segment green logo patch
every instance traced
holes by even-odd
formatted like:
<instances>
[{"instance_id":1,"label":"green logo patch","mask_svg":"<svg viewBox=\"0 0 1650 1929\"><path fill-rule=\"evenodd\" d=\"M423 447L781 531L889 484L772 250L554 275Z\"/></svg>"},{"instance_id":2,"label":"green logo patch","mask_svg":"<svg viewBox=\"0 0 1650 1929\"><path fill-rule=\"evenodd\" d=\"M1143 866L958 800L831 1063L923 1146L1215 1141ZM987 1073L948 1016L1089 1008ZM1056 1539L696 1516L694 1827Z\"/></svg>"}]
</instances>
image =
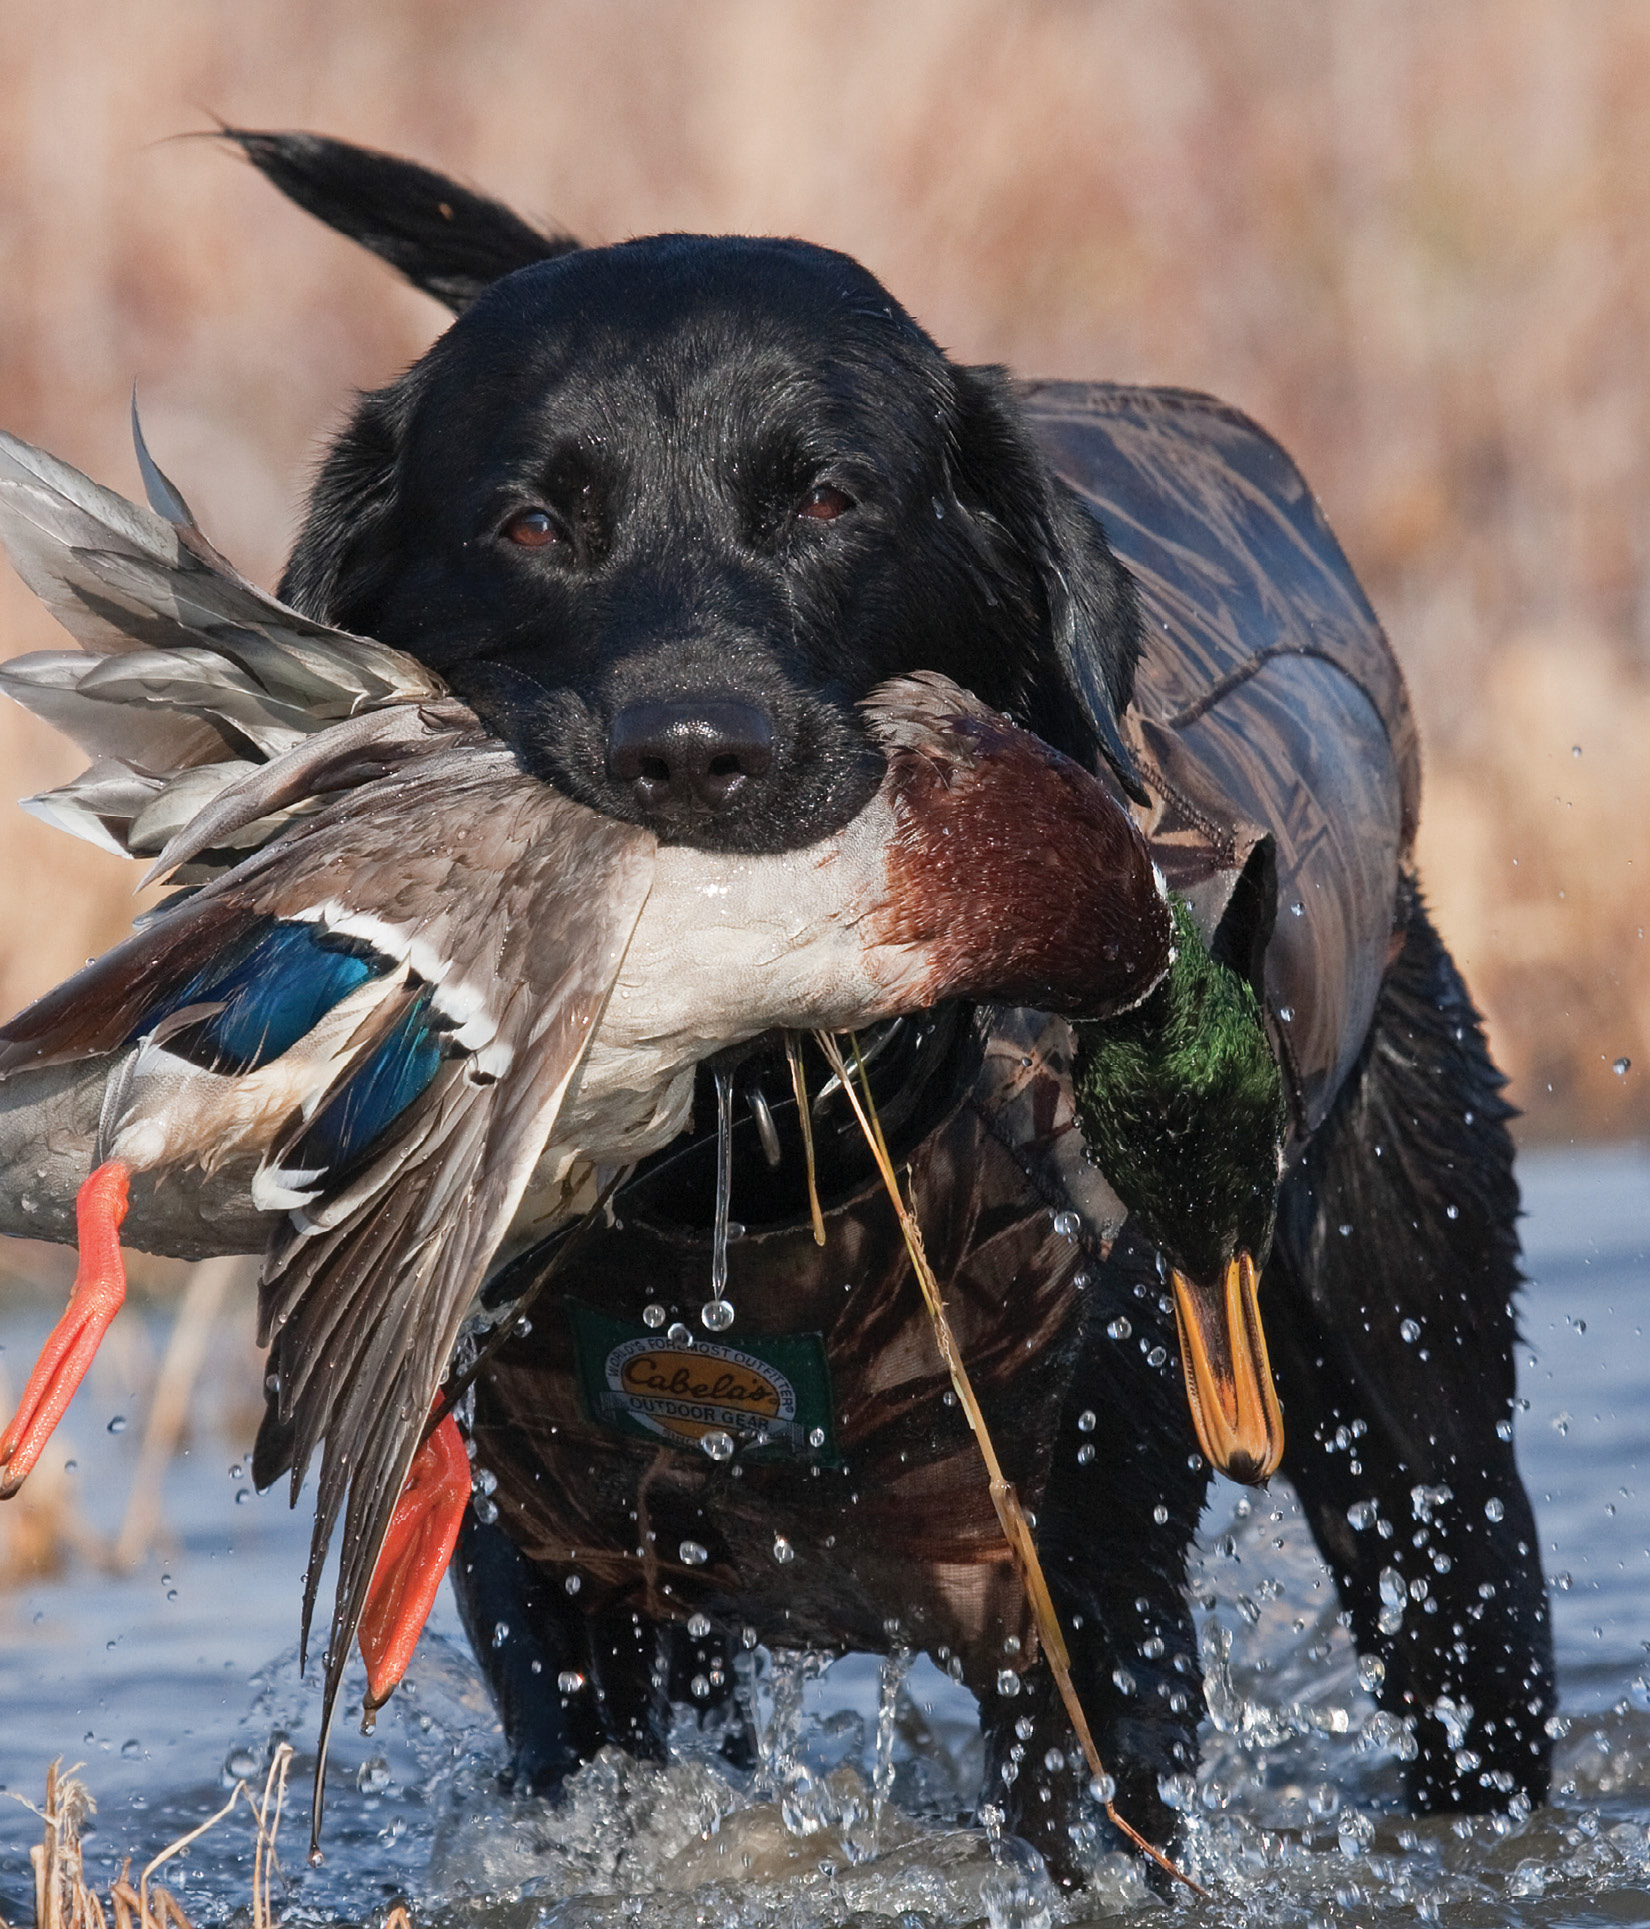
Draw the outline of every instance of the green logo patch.
<instances>
[{"instance_id":1,"label":"green logo patch","mask_svg":"<svg viewBox=\"0 0 1650 1929\"><path fill-rule=\"evenodd\" d=\"M710 1433L731 1436L739 1460L760 1462L791 1459L838 1467L829 1370L822 1336L814 1333L753 1337L737 1347L709 1336L683 1342L568 1300L582 1395L590 1418L619 1432L696 1449Z\"/></svg>"}]
</instances>

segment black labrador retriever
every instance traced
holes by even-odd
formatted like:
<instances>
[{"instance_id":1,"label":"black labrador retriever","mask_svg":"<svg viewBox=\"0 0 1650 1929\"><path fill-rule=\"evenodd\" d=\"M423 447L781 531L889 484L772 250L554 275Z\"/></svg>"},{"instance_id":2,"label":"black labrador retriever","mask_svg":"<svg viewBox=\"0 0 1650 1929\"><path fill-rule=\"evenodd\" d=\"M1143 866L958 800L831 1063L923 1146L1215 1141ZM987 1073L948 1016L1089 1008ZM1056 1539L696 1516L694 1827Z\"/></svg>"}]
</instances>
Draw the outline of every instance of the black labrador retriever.
<instances>
[{"instance_id":1,"label":"black labrador retriever","mask_svg":"<svg viewBox=\"0 0 1650 1929\"><path fill-rule=\"evenodd\" d=\"M362 400L325 461L281 593L313 616L391 642L437 668L536 773L597 809L719 851L794 849L851 817L877 779L855 704L895 672L938 669L1149 803L1155 848L1262 986L1289 1081L1293 1133L1265 1302L1293 1479L1386 1707L1408 1720L1407 1789L1419 1810L1484 1810L1546 1793L1552 1649L1535 1530L1510 1451L1517 1246L1508 1111L1472 1005L1414 886L1415 751L1401 683L1366 604L1292 465L1254 426L1205 399L1151 391L1016 387L1001 371L957 366L852 259L795 241L670 235L584 250L419 167L311 136L232 134L275 184L461 314L407 374ZM737 1646L927 1650L981 1698L990 1800L1069 1877L1098 1816L862 1143L816 1064L809 1104L828 1240L811 1237L798 1111L777 1045L727 1068L749 1101L733 1134L737 1238L728 1265L742 1348L715 1354L748 1399L781 1402L813 1449L716 1464L624 1392L623 1361L706 1298L717 1112L708 1068L698 1131L645 1166L479 1385L469 1423L483 1473L454 1572L464 1616L501 1707L519 1780L548 1790L607 1742L658 1755L676 1699L727 1722L730 1754L746 1747L730 1669ZM1173 1829L1160 1778L1195 1766L1202 1690L1184 1573L1210 1472L1196 1451L1154 1254L1108 1211L1105 1183L1072 1154L1069 1035L1037 1013L946 1009L870 1040L870 1071L885 1126L912 1181L1001 1453L1030 1504L1089 1718L1131 1820L1161 1838ZM531 1253L497 1287L503 1303L546 1258Z\"/></svg>"}]
</instances>

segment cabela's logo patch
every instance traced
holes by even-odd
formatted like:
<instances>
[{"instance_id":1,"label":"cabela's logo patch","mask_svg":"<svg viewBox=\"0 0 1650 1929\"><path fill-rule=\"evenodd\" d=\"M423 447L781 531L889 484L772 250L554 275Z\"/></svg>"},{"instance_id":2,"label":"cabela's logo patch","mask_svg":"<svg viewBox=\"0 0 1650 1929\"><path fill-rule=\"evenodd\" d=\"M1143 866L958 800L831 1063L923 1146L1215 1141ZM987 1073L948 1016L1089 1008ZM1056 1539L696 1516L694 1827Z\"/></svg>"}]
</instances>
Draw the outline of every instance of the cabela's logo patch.
<instances>
[{"instance_id":1,"label":"cabela's logo patch","mask_svg":"<svg viewBox=\"0 0 1650 1929\"><path fill-rule=\"evenodd\" d=\"M682 1342L569 1301L581 1386L590 1417L620 1431L698 1448L708 1434L727 1434L741 1460L798 1459L836 1465L830 1381L823 1343L819 1334L759 1336L738 1347L710 1338Z\"/></svg>"}]
</instances>

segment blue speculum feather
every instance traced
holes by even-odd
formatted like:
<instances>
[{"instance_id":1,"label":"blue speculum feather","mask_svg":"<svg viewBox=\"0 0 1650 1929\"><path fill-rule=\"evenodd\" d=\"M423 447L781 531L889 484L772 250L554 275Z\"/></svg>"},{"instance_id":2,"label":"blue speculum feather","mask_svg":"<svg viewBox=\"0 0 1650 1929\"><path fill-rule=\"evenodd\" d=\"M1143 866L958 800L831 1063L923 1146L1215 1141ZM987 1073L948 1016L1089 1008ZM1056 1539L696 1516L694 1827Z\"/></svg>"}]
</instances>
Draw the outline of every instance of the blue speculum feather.
<instances>
[{"instance_id":1,"label":"blue speculum feather","mask_svg":"<svg viewBox=\"0 0 1650 1929\"><path fill-rule=\"evenodd\" d=\"M336 1171L347 1167L433 1082L442 1056L440 1040L431 1012L431 990L421 987L394 1028L352 1074L342 1089L317 1111L303 1135L283 1161L291 1170Z\"/></svg>"},{"instance_id":2,"label":"blue speculum feather","mask_svg":"<svg viewBox=\"0 0 1650 1929\"><path fill-rule=\"evenodd\" d=\"M196 1004L221 1004L224 1009L168 1040L168 1049L208 1069L235 1077L255 1070L288 1051L351 991L391 968L390 961L354 941L336 936L311 923L270 921L254 928L198 971L164 1001L146 1012L134 1040L177 1011Z\"/></svg>"}]
</instances>

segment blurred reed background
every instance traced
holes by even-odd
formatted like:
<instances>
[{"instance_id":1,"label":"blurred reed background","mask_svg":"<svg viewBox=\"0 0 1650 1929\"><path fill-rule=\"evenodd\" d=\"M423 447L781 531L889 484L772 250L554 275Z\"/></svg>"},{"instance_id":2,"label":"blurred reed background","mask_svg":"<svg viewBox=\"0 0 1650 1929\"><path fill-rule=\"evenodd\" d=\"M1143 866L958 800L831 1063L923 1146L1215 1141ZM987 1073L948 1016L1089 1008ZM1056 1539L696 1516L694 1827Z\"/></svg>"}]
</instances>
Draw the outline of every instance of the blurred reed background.
<instances>
[{"instance_id":1,"label":"blurred reed background","mask_svg":"<svg viewBox=\"0 0 1650 1929\"><path fill-rule=\"evenodd\" d=\"M205 142L166 138L225 120L320 129L419 156L595 241L663 228L794 232L861 256L953 352L1032 373L1191 385L1227 396L1277 433L1303 463L1391 633L1418 702L1429 764L1423 847L1430 891L1490 1021L1530 1137L1617 1135L1650 1127L1650 372L1650 7L1620 0L960 0L476 0L333 0L12 0L0 13L0 422L135 494L125 408L136 379L152 444L228 552L265 582L276 574L313 458L353 387L381 382L426 346L443 315ZM12 1009L118 936L131 916L130 871L9 810L0 814L0 1004ZM10 708L0 715L7 793L58 781L78 760L43 727ZM9 573L0 582L0 650L8 654L61 640Z\"/></svg>"}]
</instances>

